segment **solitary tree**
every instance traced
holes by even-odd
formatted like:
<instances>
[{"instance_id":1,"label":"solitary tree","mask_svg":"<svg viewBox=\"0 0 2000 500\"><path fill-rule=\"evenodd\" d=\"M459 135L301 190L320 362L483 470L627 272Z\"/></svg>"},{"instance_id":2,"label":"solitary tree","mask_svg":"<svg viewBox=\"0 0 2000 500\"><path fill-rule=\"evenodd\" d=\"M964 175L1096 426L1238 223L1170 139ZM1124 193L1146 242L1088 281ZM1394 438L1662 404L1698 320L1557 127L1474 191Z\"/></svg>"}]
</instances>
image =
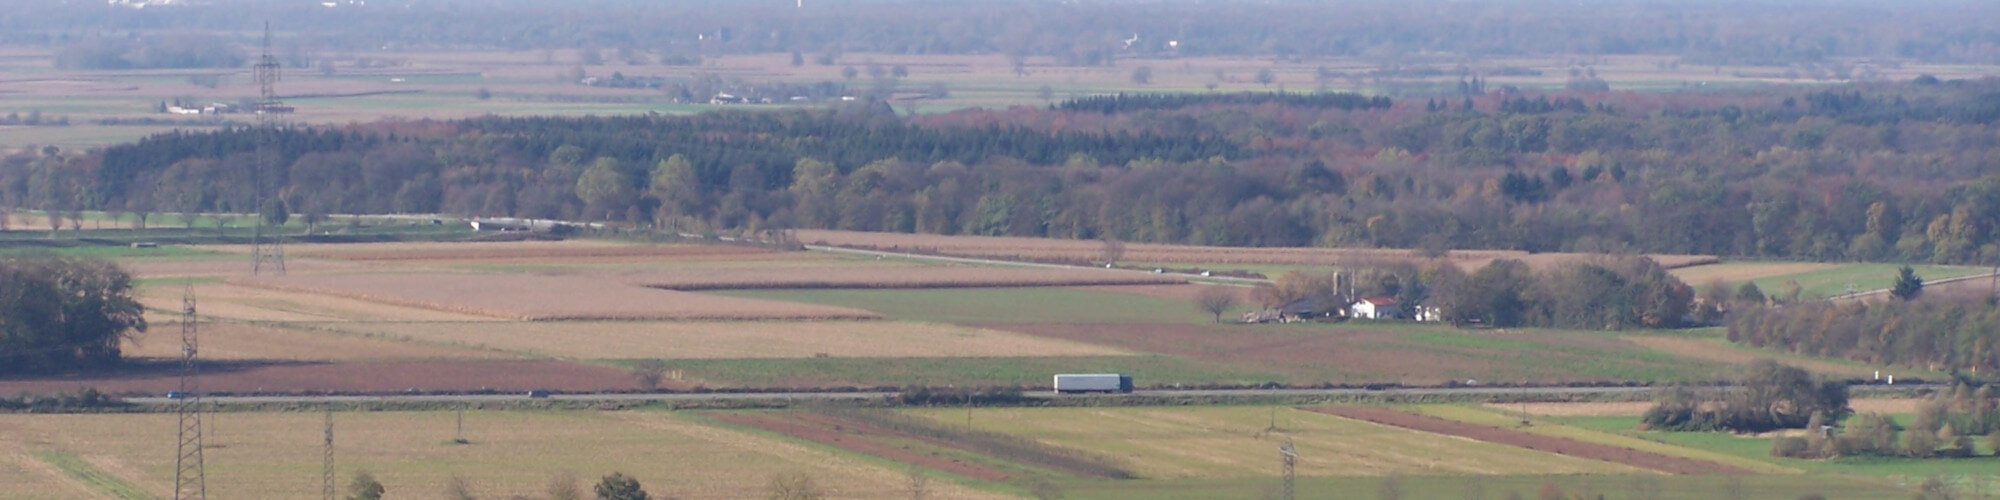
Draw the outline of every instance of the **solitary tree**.
<instances>
[{"instance_id":1,"label":"solitary tree","mask_svg":"<svg viewBox=\"0 0 2000 500\"><path fill-rule=\"evenodd\" d=\"M1216 323L1220 323L1220 315L1236 306L1239 300L1237 292L1230 288L1219 286L1206 286L1197 293L1196 300L1197 304L1201 310L1210 313Z\"/></svg>"},{"instance_id":2,"label":"solitary tree","mask_svg":"<svg viewBox=\"0 0 2000 500\"><path fill-rule=\"evenodd\" d=\"M595 488L595 494L599 500L648 500L649 496L636 479L615 471L610 475L603 477Z\"/></svg>"},{"instance_id":3,"label":"solitary tree","mask_svg":"<svg viewBox=\"0 0 2000 500\"><path fill-rule=\"evenodd\" d=\"M576 477L568 473L562 473L551 477L546 489L545 493L548 500L584 500L583 494Z\"/></svg>"},{"instance_id":4,"label":"solitary tree","mask_svg":"<svg viewBox=\"0 0 2000 500\"><path fill-rule=\"evenodd\" d=\"M651 359L638 362L631 371L640 389L648 391L657 389L665 374L667 365L664 361L656 359Z\"/></svg>"},{"instance_id":5,"label":"solitary tree","mask_svg":"<svg viewBox=\"0 0 2000 500\"><path fill-rule=\"evenodd\" d=\"M364 471L356 473L348 488L350 493L346 498L350 500L379 500L383 497L386 490L382 484L373 477L371 473Z\"/></svg>"},{"instance_id":6,"label":"solitary tree","mask_svg":"<svg viewBox=\"0 0 2000 500\"><path fill-rule=\"evenodd\" d=\"M1906 265L1899 268L1898 273L1890 293L1894 297L1900 300L1907 301L1916 299L1921 295L1924 284L1922 278L1915 273L1912 267Z\"/></svg>"},{"instance_id":7,"label":"solitary tree","mask_svg":"<svg viewBox=\"0 0 2000 500\"><path fill-rule=\"evenodd\" d=\"M1152 83L1153 71L1149 66L1139 66L1132 71L1130 78L1133 83L1141 85L1147 85Z\"/></svg>"}]
</instances>

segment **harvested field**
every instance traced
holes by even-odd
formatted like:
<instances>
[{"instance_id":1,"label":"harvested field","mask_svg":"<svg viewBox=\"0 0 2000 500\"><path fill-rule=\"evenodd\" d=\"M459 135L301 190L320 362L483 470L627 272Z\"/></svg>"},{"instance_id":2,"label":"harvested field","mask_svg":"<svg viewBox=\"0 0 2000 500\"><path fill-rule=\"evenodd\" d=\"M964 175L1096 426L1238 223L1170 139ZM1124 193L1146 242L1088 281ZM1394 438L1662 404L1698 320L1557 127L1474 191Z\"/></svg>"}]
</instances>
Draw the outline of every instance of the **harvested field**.
<instances>
[{"instance_id":1,"label":"harvested field","mask_svg":"<svg viewBox=\"0 0 2000 500\"><path fill-rule=\"evenodd\" d=\"M315 327L430 344L464 346L567 358L596 359L725 359L830 357L845 358L1067 356L1124 355L1131 353L1119 349L1000 331L931 323L871 321L645 322L576 322L428 323L325 323Z\"/></svg>"},{"instance_id":2,"label":"harvested field","mask_svg":"<svg viewBox=\"0 0 2000 500\"><path fill-rule=\"evenodd\" d=\"M204 319L215 318L249 321L496 321L498 318L440 310L387 304L337 296L256 288L219 283L205 283L193 286L197 301L197 313ZM178 321L184 289L178 286L151 286L138 288L137 298L149 311L149 320L155 322Z\"/></svg>"},{"instance_id":3,"label":"harvested field","mask_svg":"<svg viewBox=\"0 0 2000 500\"><path fill-rule=\"evenodd\" d=\"M1414 430L1460 437L1564 455L1615 463L1672 474L1746 474L1750 471L1722 464L1585 442L1566 438L1540 435L1449 420L1377 407L1342 407L1313 407L1306 410Z\"/></svg>"},{"instance_id":4,"label":"harvested field","mask_svg":"<svg viewBox=\"0 0 2000 500\"><path fill-rule=\"evenodd\" d=\"M248 274L251 266L248 257L222 259L204 258L197 260L147 260L121 259L117 264L136 278L146 279L223 276ZM336 271L357 268L357 264L299 259L288 259L286 265L288 272L315 272Z\"/></svg>"},{"instance_id":5,"label":"harvested field","mask_svg":"<svg viewBox=\"0 0 2000 500\"><path fill-rule=\"evenodd\" d=\"M871 425L828 416L793 412L759 414L729 413L712 414L712 418L733 424L750 427L924 468L945 472L978 480L995 482L1008 480L1012 477L1004 471L981 465L924 454L885 442L880 438L922 439L915 436ZM948 443L932 442L931 444L949 447Z\"/></svg>"},{"instance_id":6,"label":"harvested field","mask_svg":"<svg viewBox=\"0 0 2000 500\"><path fill-rule=\"evenodd\" d=\"M1656 350L1690 358L1737 365L1747 364L1759 358L1773 358L1785 363L1801 367L1814 372L1832 376L1855 377L1871 377L1875 369L1792 355L1757 352L1732 346L1719 339L1631 335L1623 337L1628 341ZM1903 374L1903 370L1882 369L1883 374Z\"/></svg>"},{"instance_id":7,"label":"harvested field","mask_svg":"<svg viewBox=\"0 0 2000 500\"><path fill-rule=\"evenodd\" d=\"M502 353L461 347L420 344L343 334L249 324L202 322L199 327L200 355L202 360L225 361L373 361L443 359L491 359L512 357ZM181 352L178 322L152 323L150 331L124 343L123 354L129 358L177 359Z\"/></svg>"},{"instance_id":8,"label":"harvested field","mask_svg":"<svg viewBox=\"0 0 2000 500\"><path fill-rule=\"evenodd\" d=\"M201 384L204 391L219 393L392 393L414 388L430 391L466 391L484 389L511 391L539 389L567 391L594 391L630 389L637 387L630 373L614 369L557 361L441 361L342 363L231 361L203 362ZM89 386L110 394L157 396L178 388L179 360L136 360L118 370L101 374L0 379L0 394L62 392Z\"/></svg>"},{"instance_id":9,"label":"harvested field","mask_svg":"<svg viewBox=\"0 0 2000 500\"><path fill-rule=\"evenodd\" d=\"M1486 383L1556 383L1636 380L1640 381L1711 380L1719 373L1731 373L1724 364L1667 355L1601 332L1574 332L1551 330L1462 330L1439 326L1413 325L1367 325L1363 326L1151 324L1135 325L1022 324L984 324L990 328L1256 369L1276 374L1278 381L1298 384L1392 382L1417 385L1431 385L1470 379Z\"/></svg>"},{"instance_id":10,"label":"harvested field","mask_svg":"<svg viewBox=\"0 0 2000 500\"><path fill-rule=\"evenodd\" d=\"M656 288L689 291L737 289L801 289L954 288L1120 285L1151 285L1185 283L1185 279L1143 272L1086 268L1070 269L1041 269L955 266L916 266L896 269L840 268L767 269L690 269L627 273L616 275L626 281Z\"/></svg>"},{"instance_id":11,"label":"harvested field","mask_svg":"<svg viewBox=\"0 0 2000 500\"><path fill-rule=\"evenodd\" d=\"M823 230L798 230L798 239L809 244L980 258L1088 263L1101 260L1105 244L1100 241L1014 237L956 236ZM1256 248L1127 243L1121 258L1128 261L1197 264L1272 264L1334 266L1359 262L1393 260L1425 260L1409 250L1356 248ZM1586 254L1532 253L1520 251L1484 250L1456 250L1446 257L1463 268L1473 269L1497 259L1521 260L1539 268L1592 256ZM1648 255L1669 269L1716 262L1712 255Z\"/></svg>"},{"instance_id":12,"label":"harvested field","mask_svg":"<svg viewBox=\"0 0 2000 500\"><path fill-rule=\"evenodd\" d=\"M1693 286L1698 287L1717 280L1735 286L1757 279L1819 271L1839 267L1839 264L1795 262L1725 262L1676 268L1671 270L1670 274Z\"/></svg>"},{"instance_id":13,"label":"harvested field","mask_svg":"<svg viewBox=\"0 0 2000 500\"><path fill-rule=\"evenodd\" d=\"M287 248L289 257L368 262L520 260L592 260L601 259L624 260L726 258L780 253L772 250L745 246L680 244L650 245L588 240L563 240L555 241L465 242L423 242L293 245Z\"/></svg>"},{"instance_id":14,"label":"harvested field","mask_svg":"<svg viewBox=\"0 0 2000 500\"><path fill-rule=\"evenodd\" d=\"M573 473L586 493L600 475L618 471L638 479L655 498L723 499L761 497L772 474L798 471L812 478L833 499L875 499L902 496L905 470L797 443L700 423L668 412L526 411L465 411L462 434L469 444L454 444L454 412L430 412L341 412L333 416L341 487L358 471L367 470L383 483L391 498L436 498L453 476L463 478L479 498L509 498L541 494L552 477ZM207 488L212 498L298 499L319 498L321 416L318 412L214 413L213 429L206 437ZM70 453L154 498L171 497L174 460L170 445L176 417L170 413L111 415L0 415L0 440L20 441L29 451ZM937 479L928 485L937 498L993 499L1005 497Z\"/></svg>"},{"instance_id":15,"label":"harvested field","mask_svg":"<svg viewBox=\"0 0 2000 500\"><path fill-rule=\"evenodd\" d=\"M6 478L5 488L0 488L0 500L36 500L56 498L73 499L90 498L104 498L61 470L40 460L28 452L24 444L9 442L17 432L4 425L0 425L0 478Z\"/></svg>"},{"instance_id":16,"label":"harvested field","mask_svg":"<svg viewBox=\"0 0 2000 500\"><path fill-rule=\"evenodd\" d=\"M616 285L580 277L484 274L417 273L405 274L303 275L238 277L228 280L232 284L274 290L321 294L387 304L529 321L580 320L756 320L877 319L880 315L858 309L746 299Z\"/></svg>"},{"instance_id":17,"label":"harvested field","mask_svg":"<svg viewBox=\"0 0 2000 500\"><path fill-rule=\"evenodd\" d=\"M1447 437L1285 408L1254 407L1191 407L1187 408L1015 408L974 410L971 426L974 430L1007 434L1110 458L1146 480L1195 478L1268 477L1277 475L1275 447L1288 436L1299 452L1298 476L1374 476L1398 474L1452 475L1635 473L1641 471L1632 467L1464 439ZM963 409L913 410L909 412L951 426L964 425ZM1273 418L1281 430L1267 433Z\"/></svg>"}]
</instances>

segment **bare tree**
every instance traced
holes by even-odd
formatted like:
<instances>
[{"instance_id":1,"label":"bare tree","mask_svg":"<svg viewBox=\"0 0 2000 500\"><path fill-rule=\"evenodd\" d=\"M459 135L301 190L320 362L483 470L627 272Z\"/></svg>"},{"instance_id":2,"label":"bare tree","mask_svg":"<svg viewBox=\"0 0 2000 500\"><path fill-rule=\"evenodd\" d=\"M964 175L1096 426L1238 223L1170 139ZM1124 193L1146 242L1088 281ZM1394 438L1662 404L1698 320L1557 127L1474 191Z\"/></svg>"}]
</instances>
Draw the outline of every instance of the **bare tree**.
<instances>
[{"instance_id":1,"label":"bare tree","mask_svg":"<svg viewBox=\"0 0 2000 500\"><path fill-rule=\"evenodd\" d=\"M789 472L774 475L770 482L767 498L771 500L819 500L825 496L814 480L809 476L800 472Z\"/></svg>"},{"instance_id":2,"label":"bare tree","mask_svg":"<svg viewBox=\"0 0 2000 500\"><path fill-rule=\"evenodd\" d=\"M664 376L668 366L664 361L656 359L649 359L638 362L634 367L631 372L640 389L650 391L657 389Z\"/></svg>"},{"instance_id":3,"label":"bare tree","mask_svg":"<svg viewBox=\"0 0 2000 500\"><path fill-rule=\"evenodd\" d=\"M584 500L584 495L577 477L569 473L561 473L551 477L545 492L549 500Z\"/></svg>"},{"instance_id":4,"label":"bare tree","mask_svg":"<svg viewBox=\"0 0 2000 500\"><path fill-rule=\"evenodd\" d=\"M1238 293L1233 288L1212 285L1203 287L1196 295L1196 303L1202 311L1210 313L1216 323L1220 323L1220 315L1237 306L1239 300Z\"/></svg>"},{"instance_id":5,"label":"bare tree","mask_svg":"<svg viewBox=\"0 0 2000 500\"><path fill-rule=\"evenodd\" d=\"M912 500L923 500L929 497L929 490L928 488L929 476L916 467L911 467L908 472L908 485Z\"/></svg>"},{"instance_id":6,"label":"bare tree","mask_svg":"<svg viewBox=\"0 0 2000 500\"><path fill-rule=\"evenodd\" d=\"M450 500L476 500L477 496L472 490L472 487L469 481L462 477L455 474L448 479L446 486L445 493L446 498Z\"/></svg>"},{"instance_id":7,"label":"bare tree","mask_svg":"<svg viewBox=\"0 0 2000 500\"><path fill-rule=\"evenodd\" d=\"M1116 265L1117 261L1121 259L1126 249L1124 242L1115 238L1108 237L1101 240L1102 244L1100 251L1100 261L1107 267L1112 267Z\"/></svg>"}]
</instances>

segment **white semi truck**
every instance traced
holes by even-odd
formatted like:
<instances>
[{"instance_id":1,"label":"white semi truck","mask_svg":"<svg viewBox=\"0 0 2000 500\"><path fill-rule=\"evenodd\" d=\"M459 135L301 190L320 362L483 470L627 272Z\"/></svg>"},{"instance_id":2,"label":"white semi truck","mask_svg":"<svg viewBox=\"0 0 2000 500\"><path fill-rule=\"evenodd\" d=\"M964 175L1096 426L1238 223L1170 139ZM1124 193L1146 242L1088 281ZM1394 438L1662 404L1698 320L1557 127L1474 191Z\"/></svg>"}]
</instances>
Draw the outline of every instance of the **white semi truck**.
<instances>
[{"instance_id":1,"label":"white semi truck","mask_svg":"<svg viewBox=\"0 0 2000 500\"><path fill-rule=\"evenodd\" d=\"M1133 385L1131 376L1122 374L1058 374L1054 376L1053 385L1056 393L1078 393L1093 392L1116 393L1129 393L1133 391Z\"/></svg>"}]
</instances>

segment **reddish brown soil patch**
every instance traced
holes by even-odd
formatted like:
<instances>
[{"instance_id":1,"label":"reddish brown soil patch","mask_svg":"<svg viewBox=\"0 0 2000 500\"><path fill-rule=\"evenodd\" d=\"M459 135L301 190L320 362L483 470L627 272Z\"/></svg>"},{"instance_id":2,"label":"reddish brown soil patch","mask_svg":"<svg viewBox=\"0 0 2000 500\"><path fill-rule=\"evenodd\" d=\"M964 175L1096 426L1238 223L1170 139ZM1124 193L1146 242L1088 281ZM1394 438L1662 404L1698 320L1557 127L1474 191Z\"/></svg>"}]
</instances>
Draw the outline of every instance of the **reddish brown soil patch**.
<instances>
[{"instance_id":1,"label":"reddish brown soil patch","mask_svg":"<svg viewBox=\"0 0 2000 500\"><path fill-rule=\"evenodd\" d=\"M1011 476L1006 472L953 459L928 455L871 439L868 436L887 436L920 440L936 445L950 447L949 443L919 437L871 425L824 415L795 412L787 412L782 414L768 415L729 413L712 415L717 419L734 424L747 426L865 454L985 481L1007 481Z\"/></svg>"},{"instance_id":2,"label":"reddish brown soil patch","mask_svg":"<svg viewBox=\"0 0 2000 500\"><path fill-rule=\"evenodd\" d=\"M348 363L274 362L231 362L203 363L200 385L208 393L393 393L415 388L425 391L475 391L483 389L506 392L540 389L563 391L595 391L632 389L636 383L630 374L615 369L555 361L428 361L420 362ZM165 360L141 360L115 373L81 376L0 379L0 394L61 392L92 386L105 393L125 395L158 395L178 389L178 363Z\"/></svg>"},{"instance_id":3,"label":"reddish brown soil patch","mask_svg":"<svg viewBox=\"0 0 2000 500\"><path fill-rule=\"evenodd\" d=\"M1454 436L1564 455L1615 463L1673 474L1747 474L1751 471L1723 464L1549 436L1473 424L1376 407L1312 407L1304 410L1420 431Z\"/></svg>"}]
</instances>

